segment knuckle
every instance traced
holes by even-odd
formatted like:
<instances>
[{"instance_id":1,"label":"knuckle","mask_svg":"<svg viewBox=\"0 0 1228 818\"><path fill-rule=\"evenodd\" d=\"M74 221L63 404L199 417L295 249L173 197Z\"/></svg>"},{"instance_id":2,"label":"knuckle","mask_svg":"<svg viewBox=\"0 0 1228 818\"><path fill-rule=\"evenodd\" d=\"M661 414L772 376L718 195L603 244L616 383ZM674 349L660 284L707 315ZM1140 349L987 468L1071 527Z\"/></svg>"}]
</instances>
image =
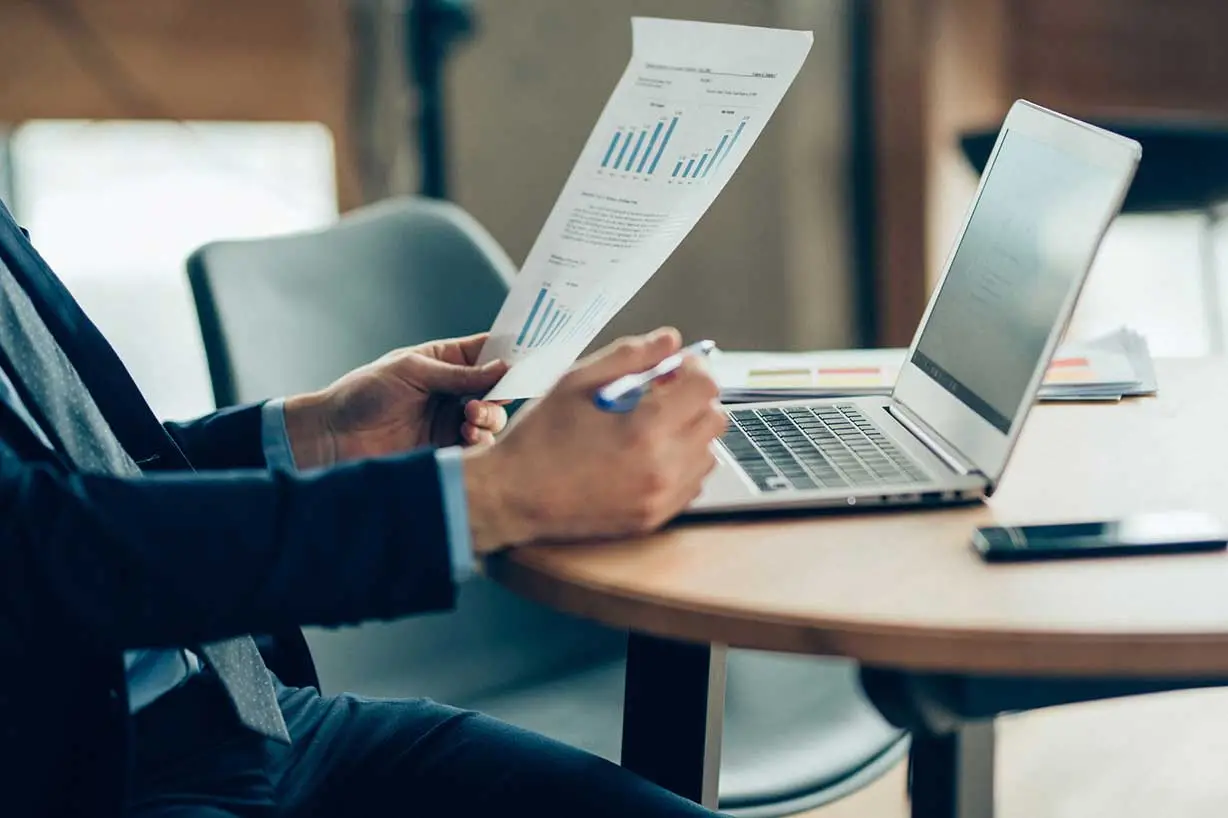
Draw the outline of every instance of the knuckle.
<instances>
[{"instance_id":1,"label":"knuckle","mask_svg":"<svg viewBox=\"0 0 1228 818\"><path fill-rule=\"evenodd\" d=\"M656 502L660 496L666 492L669 486L669 481L663 470L654 468L645 472L642 481L642 496L645 502L650 504Z\"/></svg>"},{"instance_id":2,"label":"knuckle","mask_svg":"<svg viewBox=\"0 0 1228 818\"><path fill-rule=\"evenodd\" d=\"M667 516L664 510L666 504L658 497L653 497L644 501L636 512L636 523L641 530L648 531L656 529L663 523Z\"/></svg>"},{"instance_id":3,"label":"knuckle","mask_svg":"<svg viewBox=\"0 0 1228 818\"><path fill-rule=\"evenodd\" d=\"M627 336L620 339L616 344L614 352L623 358L631 358L636 356L641 353L645 345L643 339L636 337Z\"/></svg>"}]
</instances>

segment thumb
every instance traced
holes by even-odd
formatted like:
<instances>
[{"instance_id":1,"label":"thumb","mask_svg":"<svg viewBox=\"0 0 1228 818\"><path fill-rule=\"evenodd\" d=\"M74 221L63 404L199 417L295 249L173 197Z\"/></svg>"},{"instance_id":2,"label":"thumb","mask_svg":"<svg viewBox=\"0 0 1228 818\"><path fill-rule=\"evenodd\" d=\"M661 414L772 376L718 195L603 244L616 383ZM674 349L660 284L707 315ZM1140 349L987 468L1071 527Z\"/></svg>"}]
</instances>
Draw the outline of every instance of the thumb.
<instances>
[{"instance_id":1,"label":"thumb","mask_svg":"<svg viewBox=\"0 0 1228 818\"><path fill-rule=\"evenodd\" d=\"M421 364L421 384L429 391L457 395L467 395L484 393L493 387L508 371L508 365L499 359L480 366L470 366L453 364L433 359L422 359Z\"/></svg>"},{"instance_id":2,"label":"thumb","mask_svg":"<svg viewBox=\"0 0 1228 818\"><path fill-rule=\"evenodd\" d=\"M573 369L568 378L572 385L582 389L594 389L620 377L650 369L681 349L681 336L675 328L665 327L646 335L621 339L582 361Z\"/></svg>"}]
</instances>

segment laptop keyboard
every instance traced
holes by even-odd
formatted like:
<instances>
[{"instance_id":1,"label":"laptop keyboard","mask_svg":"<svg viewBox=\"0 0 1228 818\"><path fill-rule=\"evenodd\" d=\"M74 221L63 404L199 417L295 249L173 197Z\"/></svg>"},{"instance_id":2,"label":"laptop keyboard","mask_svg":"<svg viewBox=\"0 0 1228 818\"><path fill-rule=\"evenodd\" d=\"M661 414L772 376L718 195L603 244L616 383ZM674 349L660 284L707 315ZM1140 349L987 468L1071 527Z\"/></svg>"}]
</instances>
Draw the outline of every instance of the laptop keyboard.
<instances>
[{"instance_id":1,"label":"laptop keyboard","mask_svg":"<svg viewBox=\"0 0 1228 818\"><path fill-rule=\"evenodd\" d=\"M729 413L731 423L721 442L755 484L763 491L798 490L921 483L930 478L916 461L900 449L854 405L823 405L806 407L734 410Z\"/></svg>"}]
</instances>

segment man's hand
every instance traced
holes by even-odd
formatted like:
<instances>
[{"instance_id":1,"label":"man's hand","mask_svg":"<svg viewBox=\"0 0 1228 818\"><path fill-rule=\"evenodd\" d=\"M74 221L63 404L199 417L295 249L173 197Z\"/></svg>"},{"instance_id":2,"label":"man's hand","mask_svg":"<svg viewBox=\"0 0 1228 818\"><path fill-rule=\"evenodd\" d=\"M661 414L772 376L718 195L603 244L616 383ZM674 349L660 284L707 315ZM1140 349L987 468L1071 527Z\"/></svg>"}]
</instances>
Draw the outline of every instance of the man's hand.
<instances>
[{"instance_id":1,"label":"man's hand","mask_svg":"<svg viewBox=\"0 0 1228 818\"><path fill-rule=\"evenodd\" d=\"M301 468L324 466L361 458L385 455L429 445L440 446L492 443L508 420L502 405L478 400L466 401L466 396L480 395L495 385L508 369L501 361L477 367L475 363L488 334L463 338L439 341L393 351L372 363L351 372L322 391L287 399L285 406L287 427L296 463Z\"/></svg>"},{"instance_id":2,"label":"man's hand","mask_svg":"<svg viewBox=\"0 0 1228 818\"><path fill-rule=\"evenodd\" d=\"M465 453L464 470L474 548L480 554L527 541L593 538L635 534L655 529L679 513L699 494L704 479L716 464L711 444L726 428L726 418L717 401L718 388L699 360L689 360L666 381L656 383L631 413L611 414L595 409L592 400L597 389L618 377L651 368L681 348L678 331L664 328L648 336L625 339L578 363L540 402L523 409L512 426L494 445Z\"/></svg>"}]
</instances>

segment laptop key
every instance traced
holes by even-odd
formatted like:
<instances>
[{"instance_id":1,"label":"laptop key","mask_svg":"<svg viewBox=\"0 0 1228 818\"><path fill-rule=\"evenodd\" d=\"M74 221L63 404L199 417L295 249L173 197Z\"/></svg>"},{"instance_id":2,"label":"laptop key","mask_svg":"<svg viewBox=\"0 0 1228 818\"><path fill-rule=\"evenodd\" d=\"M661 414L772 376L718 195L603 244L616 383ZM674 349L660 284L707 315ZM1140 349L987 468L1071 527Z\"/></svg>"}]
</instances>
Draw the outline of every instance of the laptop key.
<instances>
[{"instance_id":1,"label":"laptop key","mask_svg":"<svg viewBox=\"0 0 1228 818\"><path fill-rule=\"evenodd\" d=\"M836 406L773 408L734 411L729 414L734 422L722 441L749 478L764 492L791 488L800 490L924 482L928 477L923 470L853 404L840 404Z\"/></svg>"}]
</instances>

